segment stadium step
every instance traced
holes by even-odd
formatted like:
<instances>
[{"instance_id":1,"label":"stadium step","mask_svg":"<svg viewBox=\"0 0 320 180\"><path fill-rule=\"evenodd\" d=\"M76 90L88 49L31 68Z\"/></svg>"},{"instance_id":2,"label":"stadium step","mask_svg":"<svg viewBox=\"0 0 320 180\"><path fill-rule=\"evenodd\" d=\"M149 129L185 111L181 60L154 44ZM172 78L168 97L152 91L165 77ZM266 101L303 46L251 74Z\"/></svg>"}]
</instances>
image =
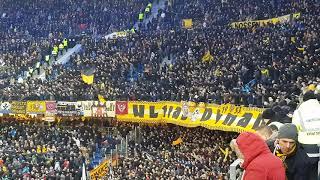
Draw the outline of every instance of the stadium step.
<instances>
[{"instance_id":1,"label":"stadium step","mask_svg":"<svg viewBox=\"0 0 320 180\"><path fill-rule=\"evenodd\" d=\"M51 63L49 66L45 65L40 68L40 72L38 75L36 74L31 78L35 79L39 79L43 80L47 79L47 77L45 69L51 67L52 67L53 63L56 64L66 64L70 59L71 55L72 55L79 52L80 51L82 47L81 44L78 44L72 48L68 49L68 51L62 55L58 56L57 60L56 61Z\"/></svg>"},{"instance_id":2,"label":"stadium step","mask_svg":"<svg viewBox=\"0 0 320 180\"><path fill-rule=\"evenodd\" d=\"M143 23L144 27L145 26L151 21L152 21L152 19L157 17L159 10L159 9L163 9L165 8L165 4L167 0L159 0L158 2L156 1L153 2L153 5L151 10L151 14L148 18L144 19L142 23ZM139 28L139 22L136 22L134 26L138 31Z\"/></svg>"}]
</instances>

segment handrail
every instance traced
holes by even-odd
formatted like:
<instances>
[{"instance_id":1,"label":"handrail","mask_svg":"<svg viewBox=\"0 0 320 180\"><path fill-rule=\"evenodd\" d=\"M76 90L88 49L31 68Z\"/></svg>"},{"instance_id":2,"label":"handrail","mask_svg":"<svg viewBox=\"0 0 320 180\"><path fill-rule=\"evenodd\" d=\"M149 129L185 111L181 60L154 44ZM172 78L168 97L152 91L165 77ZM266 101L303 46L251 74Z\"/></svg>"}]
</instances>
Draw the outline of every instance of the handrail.
<instances>
[{"instance_id":1,"label":"handrail","mask_svg":"<svg viewBox=\"0 0 320 180\"><path fill-rule=\"evenodd\" d=\"M241 175L240 173L239 175L240 165L240 159L235 160L230 166L229 169L229 174L230 180L237 180Z\"/></svg>"}]
</instances>

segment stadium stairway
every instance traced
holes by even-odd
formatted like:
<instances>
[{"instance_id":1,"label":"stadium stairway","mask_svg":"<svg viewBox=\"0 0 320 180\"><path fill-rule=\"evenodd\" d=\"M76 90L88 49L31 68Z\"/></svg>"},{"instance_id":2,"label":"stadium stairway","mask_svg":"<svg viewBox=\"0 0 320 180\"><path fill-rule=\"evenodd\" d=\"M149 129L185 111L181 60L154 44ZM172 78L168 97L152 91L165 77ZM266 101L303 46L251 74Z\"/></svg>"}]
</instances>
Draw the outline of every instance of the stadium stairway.
<instances>
[{"instance_id":1,"label":"stadium stairway","mask_svg":"<svg viewBox=\"0 0 320 180\"><path fill-rule=\"evenodd\" d=\"M103 160L102 151L101 153L101 148L96 145L96 150L93 154L92 160L90 162L90 166L88 167L93 168L99 165Z\"/></svg>"},{"instance_id":2,"label":"stadium stairway","mask_svg":"<svg viewBox=\"0 0 320 180\"><path fill-rule=\"evenodd\" d=\"M142 26L147 26L147 25L151 20L152 22L152 19L157 17L159 10L160 9L164 9L165 7L166 1L168 0L157 0L153 2L152 6L151 13L148 17L144 19L142 23L137 21L133 26L135 30L139 30L139 26L144 25ZM105 36L103 36L107 39L112 38L115 32L116 33L117 31L110 33ZM139 11L138 13L137 11L137 17L138 15ZM131 27L130 28L131 30Z\"/></svg>"},{"instance_id":3,"label":"stadium stairway","mask_svg":"<svg viewBox=\"0 0 320 180\"><path fill-rule=\"evenodd\" d=\"M151 11L151 15L144 19L142 23L143 23L144 26L148 26L147 25L151 20L152 22L152 19L157 17L159 10L159 9L163 9L165 8L165 4L167 0L157 0L159 1L154 1L153 4ZM134 29L139 29L139 22L136 22L134 26L136 28Z\"/></svg>"},{"instance_id":4,"label":"stadium stairway","mask_svg":"<svg viewBox=\"0 0 320 180\"><path fill-rule=\"evenodd\" d=\"M116 146L118 146L120 142L115 139L111 134L110 136L103 140L104 142L99 142L96 143L95 152L94 150L93 155L91 159L89 167L91 168L95 168L96 167L102 162L109 157L112 156L112 151L114 151L116 150ZM107 142L107 145L106 145L103 143L106 142Z\"/></svg>"},{"instance_id":5,"label":"stadium stairway","mask_svg":"<svg viewBox=\"0 0 320 180\"><path fill-rule=\"evenodd\" d=\"M62 55L58 56L57 60L49 65L51 68L53 63L58 64L66 64L70 59L71 55L72 55L79 52L82 48L83 47L79 44L78 44L73 47L74 48L70 48ZM46 78L45 68L48 68L48 66L44 65L40 68L40 71L39 75L35 74L32 78L34 79L38 79L45 80ZM26 80L26 77L25 78Z\"/></svg>"}]
</instances>

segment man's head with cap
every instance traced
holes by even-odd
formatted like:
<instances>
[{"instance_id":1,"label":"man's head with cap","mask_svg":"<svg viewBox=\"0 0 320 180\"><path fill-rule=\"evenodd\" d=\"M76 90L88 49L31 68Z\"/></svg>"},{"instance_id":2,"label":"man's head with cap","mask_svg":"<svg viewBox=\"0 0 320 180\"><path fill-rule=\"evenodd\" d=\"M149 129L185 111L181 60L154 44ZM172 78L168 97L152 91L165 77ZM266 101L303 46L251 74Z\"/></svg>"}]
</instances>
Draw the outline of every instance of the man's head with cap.
<instances>
[{"instance_id":1,"label":"man's head with cap","mask_svg":"<svg viewBox=\"0 0 320 180\"><path fill-rule=\"evenodd\" d=\"M288 123L283 125L279 128L278 134L277 141L280 147L282 153L286 154L291 153L295 149L298 138L298 133L297 128L294 124Z\"/></svg>"}]
</instances>

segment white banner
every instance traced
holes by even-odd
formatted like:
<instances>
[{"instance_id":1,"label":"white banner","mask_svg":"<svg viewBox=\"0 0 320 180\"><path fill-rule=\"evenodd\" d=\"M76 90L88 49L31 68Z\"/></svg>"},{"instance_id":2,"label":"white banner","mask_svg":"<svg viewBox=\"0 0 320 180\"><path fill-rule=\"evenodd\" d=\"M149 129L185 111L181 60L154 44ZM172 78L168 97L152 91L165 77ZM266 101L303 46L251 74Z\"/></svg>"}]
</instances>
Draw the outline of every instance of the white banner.
<instances>
[{"instance_id":1,"label":"white banner","mask_svg":"<svg viewBox=\"0 0 320 180\"><path fill-rule=\"evenodd\" d=\"M92 107L94 103L94 101L78 101L78 106L80 103L81 107L81 114L85 117L91 117L92 115Z\"/></svg>"},{"instance_id":2,"label":"white banner","mask_svg":"<svg viewBox=\"0 0 320 180\"><path fill-rule=\"evenodd\" d=\"M4 102L0 103L0 113L5 114L9 114L11 110L11 104L8 102Z\"/></svg>"},{"instance_id":3,"label":"white banner","mask_svg":"<svg viewBox=\"0 0 320 180\"><path fill-rule=\"evenodd\" d=\"M106 104L106 109L107 117L115 117L116 113L115 112L116 101L107 101Z\"/></svg>"}]
</instances>

